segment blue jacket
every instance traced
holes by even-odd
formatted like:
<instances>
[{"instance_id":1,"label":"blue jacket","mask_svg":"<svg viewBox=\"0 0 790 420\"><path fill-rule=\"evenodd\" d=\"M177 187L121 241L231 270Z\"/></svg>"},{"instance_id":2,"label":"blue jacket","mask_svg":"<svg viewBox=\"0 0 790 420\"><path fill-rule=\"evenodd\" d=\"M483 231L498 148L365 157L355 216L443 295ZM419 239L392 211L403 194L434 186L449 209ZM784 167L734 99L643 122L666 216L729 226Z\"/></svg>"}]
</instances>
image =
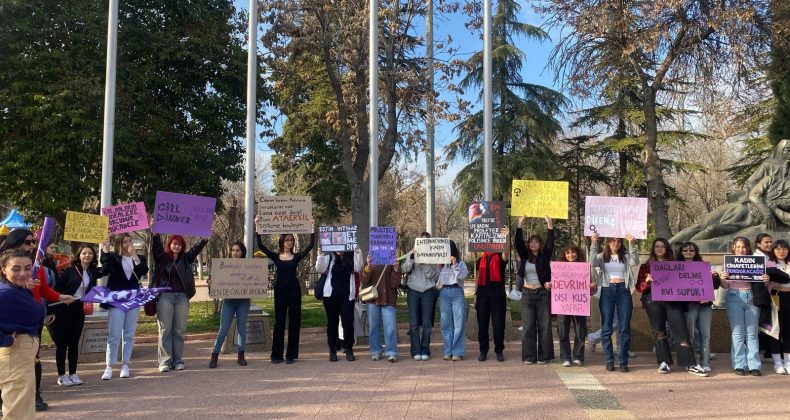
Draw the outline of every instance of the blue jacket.
<instances>
[{"instance_id":1,"label":"blue jacket","mask_svg":"<svg viewBox=\"0 0 790 420\"><path fill-rule=\"evenodd\" d=\"M39 330L44 321L44 311L41 304L36 301L30 291L24 288L12 284L4 280L0 280L0 347L9 347L14 343L13 333L22 334L27 334L35 337L39 337Z\"/></svg>"}]
</instances>

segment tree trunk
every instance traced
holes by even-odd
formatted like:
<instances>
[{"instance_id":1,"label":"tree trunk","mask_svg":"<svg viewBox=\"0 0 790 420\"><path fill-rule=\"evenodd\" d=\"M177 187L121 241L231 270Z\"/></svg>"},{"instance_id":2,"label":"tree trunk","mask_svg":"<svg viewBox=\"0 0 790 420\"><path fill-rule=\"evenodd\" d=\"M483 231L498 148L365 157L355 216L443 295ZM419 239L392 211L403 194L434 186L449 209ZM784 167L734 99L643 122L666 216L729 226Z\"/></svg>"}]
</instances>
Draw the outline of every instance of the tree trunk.
<instances>
[{"instance_id":1,"label":"tree trunk","mask_svg":"<svg viewBox=\"0 0 790 420\"><path fill-rule=\"evenodd\" d=\"M646 141L642 156L645 177L648 190L648 200L653 217L657 237L668 238L672 237L667 212L667 206L664 182L657 149L657 125L655 91L651 86L644 87L643 109L645 117L645 123Z\"/></svg>"},{"instance_id":2,"label":"tree trunk","mask_svg":"<svg viewBox=\"0 0 790 420\"><path fill-rule=\"evenodd\" d=\"M618 152L619 167L618 194L624 197L627 196L627 191L625 181L627 173L627 169L628 157L625 151ZM625 120L619 117L617 130L614 137L620 140L625 138L627 134L625 124Z\"/></svg>"}]
</instances>

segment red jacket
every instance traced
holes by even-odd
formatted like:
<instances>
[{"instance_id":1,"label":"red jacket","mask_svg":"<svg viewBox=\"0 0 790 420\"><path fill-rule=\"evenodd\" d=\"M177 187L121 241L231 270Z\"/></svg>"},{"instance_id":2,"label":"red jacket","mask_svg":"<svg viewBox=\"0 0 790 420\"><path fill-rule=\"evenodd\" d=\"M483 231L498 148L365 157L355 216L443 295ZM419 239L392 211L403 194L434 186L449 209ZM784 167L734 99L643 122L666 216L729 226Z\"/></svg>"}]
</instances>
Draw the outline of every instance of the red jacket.
<instances>
[{"instance_id":1,"label":"red jacket","mask_svg":"<svg viewBox=\"0 0 790 420\"><path fill-rule=\"evenodd\" d=\"M42 297L50 302L58 302L60 299L60 294L49 286L47 281L45 272L43 267L39 267L39 270L37 274L37 278L40 282L40 285L36 286L32 291L34 297L38 303L42 303Z\"/></svg>"}]
</instances>

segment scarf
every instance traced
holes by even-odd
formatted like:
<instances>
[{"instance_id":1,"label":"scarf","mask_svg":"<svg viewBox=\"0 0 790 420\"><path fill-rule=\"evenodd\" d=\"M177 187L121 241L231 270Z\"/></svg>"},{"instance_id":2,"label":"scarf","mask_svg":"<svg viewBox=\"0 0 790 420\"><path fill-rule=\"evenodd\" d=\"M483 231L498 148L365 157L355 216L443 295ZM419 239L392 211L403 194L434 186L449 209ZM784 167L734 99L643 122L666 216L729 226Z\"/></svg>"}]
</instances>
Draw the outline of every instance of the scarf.
<instances>
[{"instance_id":1,"label":"scarf","mask_svg":"<svg viewBox=\"0 0 790 420\"><path fill-rule=\"evenodd\" d=\"M477 279L477 284L480 286L486 286L486 273L488 273L489 280L492 282L501 282L502 280L501 274L500 261L496 253L484 252L480 260Z\"/></svg>"}]
</instances>

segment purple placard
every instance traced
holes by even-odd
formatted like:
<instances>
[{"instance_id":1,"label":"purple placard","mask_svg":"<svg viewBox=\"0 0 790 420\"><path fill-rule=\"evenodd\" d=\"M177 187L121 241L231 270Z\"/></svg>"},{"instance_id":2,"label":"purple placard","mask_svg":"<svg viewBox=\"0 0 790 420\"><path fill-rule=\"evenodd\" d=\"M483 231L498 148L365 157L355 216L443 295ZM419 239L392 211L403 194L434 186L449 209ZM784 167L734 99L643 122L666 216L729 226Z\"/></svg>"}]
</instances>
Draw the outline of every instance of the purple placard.
<instances>
[{"instance_id":1,"label":"purple placard","mask_svg":"<svg viewBox=\"0 0 790 420\"><path fill-rule=\"evenodd\" d=\"M385 226L381 227L375 226L371 226L369 235L370 244L370 253L373 265L390 265L395 261L396 255L396 241L397 237L396 228L391 226Z\"/></svg>"},{"instance_id":2,"label":"purple placard","mask_svg":"<svg viewBox=\"0 0 790 420\"><path fill-rule=\"evenodd\" d=\"M551 274L551 313L554 314L581 316L590 316L591 308L591 297L590 293L591 275L590 264L579 262L550 262Z\"/></svg>"},{"instance_id":3,"label":"purple placard","mask_svg":"<svg viewBox=\"0 0 790 420\"><path fill-rule=\"evenodd\" d=\"M651 261L650 266L650 272L653 280L651 286L652 299L656 301L691 301L698 302L714 300L714 291L710 264L706 262L668 261Z\"/></svg>"},{"instance_id":4,"label":"purple placard","mask_svg":"<svg viewBox=\"0 0 790 420\"><path fill-rule=\"evenodd\" d=\"M187 236L210 237L216 203L216 198L158 191L156 195L153 232L158 233L178 234Z\"/></svg>"},{"instance_id":5,"label":"purple placard","mask_svg":"<svg viewBox=\"0 0 790 420\"><path fill-rule=\"evenodd\" d=\"M584 231L585 236L590 236L594 233L598 233L602 237L624 238L629 234L638 239L645 239L647 235L648 202L646 198L634 197L613 197L587 196L585 200L585 208Z\"/></svg>"},{"instance_id":6,"label":"purple placard","mask_svg":"<svg viewBox=\"0 0 790 420\"><path fill-rule=\"evenodd\" d=\"M110 234L114 235L142 230L149 228L147 213L143 202L135 202L133 203L128 203L102 208L101 214L109 217L109 230Z\"/></svg>"}]
</instances>

